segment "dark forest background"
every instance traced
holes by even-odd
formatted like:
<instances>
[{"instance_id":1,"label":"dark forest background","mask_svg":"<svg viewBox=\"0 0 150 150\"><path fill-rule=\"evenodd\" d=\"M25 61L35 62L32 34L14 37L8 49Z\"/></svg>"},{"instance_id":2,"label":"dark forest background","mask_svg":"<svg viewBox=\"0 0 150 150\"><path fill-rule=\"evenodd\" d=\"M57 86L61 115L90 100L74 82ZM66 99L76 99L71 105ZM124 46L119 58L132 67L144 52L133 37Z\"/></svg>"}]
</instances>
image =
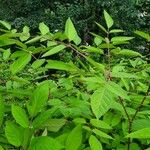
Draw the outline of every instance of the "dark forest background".
<instances>
[{"instance_id":1,"label":"dark forest background","mask_svg":"<svg viewBox=\"0 0 150 150\"><path fill-rule=\"evenodd\" d=\"M100 22L103 24L103 19L102 13L105 8L111 15L115 21L116 28L120 28L125 30L127 35L132 35L134 30L140 30L145 32L150 33L150 0L0 0L0 20L3 20L11 22L13 26L19 30L21 30L24 25L26 25L30 27L33 34L37 31L39 22L45 22L49 26L52 32L56 30L63 30L67 17L71 17L80 35L84 42L90 42L90 35L88 34L90 31L99 32L97 28L94 23L94 21ZM149 54L149 44L139 39L139 41L136 39L130 47L132 49L134 46L134 50L139 51L145 54ZM144 44L146 46L140 46Z\"/></svg>"}]
</instances>

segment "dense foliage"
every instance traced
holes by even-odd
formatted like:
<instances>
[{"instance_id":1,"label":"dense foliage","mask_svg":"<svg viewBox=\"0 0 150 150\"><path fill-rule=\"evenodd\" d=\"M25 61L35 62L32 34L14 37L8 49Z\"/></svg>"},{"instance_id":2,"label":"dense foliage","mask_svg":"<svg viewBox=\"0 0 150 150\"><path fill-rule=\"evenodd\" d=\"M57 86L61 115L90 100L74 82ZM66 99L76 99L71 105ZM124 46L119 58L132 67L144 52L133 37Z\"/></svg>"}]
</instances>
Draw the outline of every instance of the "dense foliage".
<instances>
[{"instance_id":1,"label":"dense foliage","mask_svg":"<svg viewBox=\"0 0 150 150\"><path fill-rule=\"evenodd\" d=\"M17 32L17 30L11 28L11 25L4 21L0 21L1 26L0 29L0 149L45 150L126 150L140 150L142 149L149 150L150 138L150 67L146 57L137 52L126 48L126 44L129 44L135 37L122 35L124 31L120 29L112 28L114 21L108 13L104 11L105 27L96 22L96 26L103 32L103 36L93 32L89 33L93 36L93 43L90 45L82 45L81 39L76 30L70 18L67 19L65 26L65 31L61 32L52 33L47 25L42 22L39 25L39 33L34 37L30 35L29 27L24 26L22 32ZM136 30L135 34L145 39L147 43L150 41L150 35L144 32Z\"/></svg>"},{"instance_id":2,"label":"dense foliage","mask_svg":"<svg viewBox=\"0 0 150 150\"><path fill-rule=\"evenodd\" d=\"M77 28L77 31L79 31L80 35L84 41L91 42L91 37L87 33L90 31L97 31L97 27L92 23L95 21L99 21L102 19L102 15L103 9L107 9L112 15L116 23L116 27L125 29L127 31L126 34L131 34L135 30L141 30L150 33L150 11L149 7L150 3L150 0L73 0L50 0L52 1L44 0L0 0L0 19L10 21L15 28L20 29L25 25L29 26L33 32L37 31L38 24L43 21L50 27L51 31L58 30L63 30L67 17L71 17ZM129 48L133 47L140 52L145 53L149 53L149 45L146 45L145 41L139 40L138 42L133 40L133 41Z\"/></svg>"}]
</instances>

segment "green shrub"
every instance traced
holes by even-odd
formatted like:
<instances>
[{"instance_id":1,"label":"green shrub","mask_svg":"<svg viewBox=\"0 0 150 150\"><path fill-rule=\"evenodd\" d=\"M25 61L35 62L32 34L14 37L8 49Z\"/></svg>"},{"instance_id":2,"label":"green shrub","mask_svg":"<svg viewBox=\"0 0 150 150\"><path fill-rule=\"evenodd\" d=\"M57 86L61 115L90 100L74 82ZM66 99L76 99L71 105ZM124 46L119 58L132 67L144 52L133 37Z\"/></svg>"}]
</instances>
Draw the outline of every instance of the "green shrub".
<instances>
[{"instance_id":1,"label":"green shrub","mask_svg":"<svg viewBox=\"0 0 150 150\"><path fill-rule=\"evenodd\" d=\"M23 32L19 33L4 21L0 21L2 28L0 28L0 70L1 74L0 83L0 149L47 150L77 150L79 149L84 150L93 149L91 150L114 149L120 150L122 149L133 150L148 149L150 134L149 103L150 82L150 66L145 57L139 53L123 47L135 38L122 35L123 30L112 28L114 21L108 13L104 10L104 19L106 24L106 28L97 22L96 25L106 36L102 36L95 33L90 33L94 37L92 46L82 45L81 39L78 34L70 18L67 19L64 32L51 33L49 27L43 22L39 24L39 29L40 33L32 37L27 26L23 27ZM134 34L139 35L149 42L150 38L149 34L137 30ZM71 59L62 59L59 54L68 55L72 54Z\"/></svg>"}]
</instances>

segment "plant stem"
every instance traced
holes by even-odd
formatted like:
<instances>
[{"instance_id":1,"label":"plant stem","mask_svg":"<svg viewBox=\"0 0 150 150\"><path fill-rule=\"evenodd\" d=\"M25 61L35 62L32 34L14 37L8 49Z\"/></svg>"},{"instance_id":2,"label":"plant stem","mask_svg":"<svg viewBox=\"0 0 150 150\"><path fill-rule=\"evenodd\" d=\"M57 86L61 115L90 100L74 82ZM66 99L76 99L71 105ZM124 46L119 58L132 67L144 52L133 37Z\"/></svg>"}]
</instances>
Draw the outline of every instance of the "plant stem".
<instances>
[{"instance_id":1,"label":"plant stem","mask_svg":"<svg viewBox=\"0 0 150 150\"><path fill-rule=\"evenodd\" d=\"M130 134L132 130L132 126L135 119L138 113L142 107L144 103L144 102L149 94L150 90L150 84L147 90L146 94L143 98L140 104L137 108L132 118L130 118L130 117L123 102L123 99L120 97L119 96L120 103L122 106L128 120L128 133ZM127 146L127 150L130 150L131 140L131 138L128 138Z\"/></svg>"},{"instance_id":2,"label":"plant stem","mask_svg":"<svg viewBox=\"0 0 150 150\"><path fill-rule=\"evenodd\" d=\"M130 117L123 102L123 99L120 97L119 96L120 103L122 106L128 121L128 133L132 132L131 131L131 123L132 125ZM131 140L132 139L128 138L127 146L127 150L130 150L130 146Z\"/></svg>"}]
</instances>

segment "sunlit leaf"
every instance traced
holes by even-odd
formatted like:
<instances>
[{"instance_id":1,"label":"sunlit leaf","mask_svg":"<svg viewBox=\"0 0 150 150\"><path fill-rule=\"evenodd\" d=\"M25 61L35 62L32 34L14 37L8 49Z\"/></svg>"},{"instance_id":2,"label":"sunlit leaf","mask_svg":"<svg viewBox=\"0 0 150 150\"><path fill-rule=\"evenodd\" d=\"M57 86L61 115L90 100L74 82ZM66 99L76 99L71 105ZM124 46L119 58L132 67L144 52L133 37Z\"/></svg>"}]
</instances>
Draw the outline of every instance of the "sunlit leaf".
<instances>
[{"instance_id":1,"label":"sunlit leaf","mask_svg":"<svg viewBox=\"0 0 150 150\"><path fill-rule=\"evenodd\" d=\"M49 83L48 81L44 81L44 82L37 86L37 87L33 92L33 94L29 103L28 104L28 109L29 113L32 117L34 116L39 112L40 112L43 107L46 103L48 99L49 93Z\"/></svg>"},{"instance_id":2,"label":"sunlit leaf","mask_svg":"<svg viewBox=\"0 0 150 150\"><path fill-rule=\"evenodd\" d=\"M50 137L46 136L42 136L40 137L36 137L31 140L31 143L29 147L29 150L62 150L63 148L63 146L56 140Z\"/></svg>"},{"instance_id":3,"label":"sunlit leaf","mask_svg":"<svg viewBox=\"0 0 150 150\"><path fill-rule=\"evenodd\" d=\"M49 29L50 28L46 25L45 24L44 22L43 22L39 24L39 29L42 35L44 35L50 32Z\"/></svg>"},{"instance_id":4,"label":"sunlit leaf","mask_svg":"<svg viewBox=\"0 0 150 150\"><path fill-rule=\"evenodd\" d=\"M81 145L82 139L82 129L81 125L76 126L73 130L72 130L68 136L67 140L66 141L66 145L65 149L68 150L78 150Z\"/></svg>"},{"instance_id":5,"label":"sunlit leaf","mask_svg":"<svg viewBox=\"0 0 150 150\"><path fill-rule=\"evenodd\" d=\"M93 135L91 135L89 139L89 142L91 150L103 150L101 142Z\"/></svg>"},{"instance_id":6,"label":"sunlit leaf","mask_svg":"<svg viewBox=\"0 0 150 150\"><path fill-rule=\"evenodd\" d=\"M72 41L77 45L81 43L81 39L78 35L76 30L70 18L68 18L66 22L65 29L65 33L69 40Z\"/></svg>"},{"instance_id":7,"label":"sunlit leaf","mask_svg":"<svg viewBox=\"0 0 150 150\"><path fill-rule=\"evenodd\" d=\"M6 29L10 30L11 28L11 26L8 22L0 20L0 24L4 26Z\"/></svg>"},{"instance_id":8,"label":"sunlit leaf","mask_svg":"<svg viewBox=\"0 0 150 150\"><path fill-rule=\"evenodd\" d=\"M23 141L23 133L21 128L15 124L11 122L6 122L5 134L10 144L11 144L17 147L21 146L21 145Z\"/></svg>"},{"instance_id":9,"label":"sunlit leaf","mask_svg":"<svg viewBox=\"0 0 150 150\"><path fill-rule=\"evenodd\" d=\"M137 131L131 133L126 136L128 139L129 137L132 138L144 139L142 138L146 139L150 139L150 128L143 128L145 129L141 129Z\"/></svg>"},{"instance_id":10,"label":"sunlit leaf","mask_svg":"<svg viewBox=\"0 0 150 150\"><path fill-rule=\"evenodd\" d=\"M49 51L42 55L42 57L44 57L52 55L57 53L61 51L67 47L64 45L59 45L55 47L49 50Z\"/></svg>"},{"instance_id":11,"label":"sunlit leaf","mask_svg":"<svg viewBox=\"0 0 150 150\"><path fill-rule=\"evenodd\" d=\"M105 9L104 11L104 15L105 21L107 25L108 28L112 27L114 23L114 22L112 18L106 11Z\"/></svg>"},{"instance_id":12,"label":"sunlit leaf","mask_svg":"<svg viewBox=\"0 0 150 150\"><path fill-rule=\"evenodd\" d=\"M31 58L31 54L26 52L22 52L22 56L20 57L15 61L14 62L14 63L10 65L10 69L13 74L15 74L19 72L30 62Z\"/></svg>"},{"instance_id":13,"label":"sunlit leaf","mask_svg":"<svg viewBox=\"0 0 150 150\"><path fill-rule=\"evenodd\" d=\"M110 92L109 93L107 89L104 85L104 88L102 85L102 87L95 91L93 95L91 97L91 107L93 112L97 119L98 118L99 118L103 115L110 109L111 105L112 101L113 103L113 98Z\"/></svg>"},{"instance_id":14,"label":"sunlit leaf","mask_svg":"<svg viewBox=\"0 0 150 150\"><path fill-rule=\"evenodd\" d=\"M27 115L24 109L23 109L19 106L12 105L12 114L18 124L25 128L29 127L29 120Z\"/></svg>"}]
</instances>

